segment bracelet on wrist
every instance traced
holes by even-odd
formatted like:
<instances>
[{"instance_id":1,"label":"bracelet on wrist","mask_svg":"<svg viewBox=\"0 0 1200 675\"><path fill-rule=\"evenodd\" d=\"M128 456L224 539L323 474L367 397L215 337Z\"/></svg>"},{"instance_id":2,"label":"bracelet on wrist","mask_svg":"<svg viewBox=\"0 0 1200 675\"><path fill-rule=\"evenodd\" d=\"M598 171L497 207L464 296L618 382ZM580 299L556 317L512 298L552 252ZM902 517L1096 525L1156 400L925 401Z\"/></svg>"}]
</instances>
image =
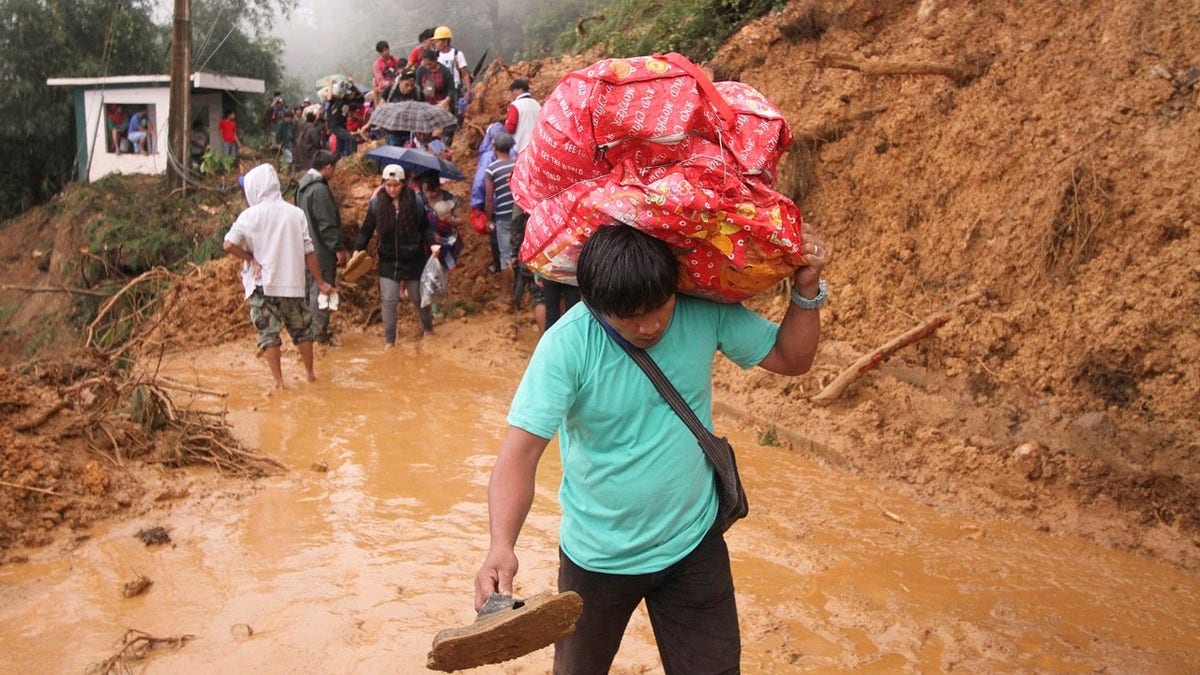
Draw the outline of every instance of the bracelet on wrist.
<instances>
[{"instance_id":1,"label":"bracelet on wrist","mask_svg":"<svg viewBox=\"0 0 1200 675\"><path fill-rule=\"evenodd\" d=\"M818 292L816 296L812 298L806 298L800 294L798 290L793 287L791 294L791 302L799 308L803 310L818 310L826 304L828 299L827 284L825 280L821 279L818 284Z\"/></svg>"}]
</instances>

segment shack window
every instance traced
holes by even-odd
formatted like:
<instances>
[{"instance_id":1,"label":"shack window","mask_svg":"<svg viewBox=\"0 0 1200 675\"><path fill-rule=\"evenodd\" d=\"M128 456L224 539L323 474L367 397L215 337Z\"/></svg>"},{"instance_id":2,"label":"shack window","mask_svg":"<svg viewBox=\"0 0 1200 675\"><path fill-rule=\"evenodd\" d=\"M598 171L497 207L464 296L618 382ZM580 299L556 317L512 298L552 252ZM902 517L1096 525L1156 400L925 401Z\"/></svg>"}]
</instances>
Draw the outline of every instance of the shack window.
<instances>
[{"instance_id":1,"label":"shack window","mask_svg":"<svg viewBox=\"0 0 1200 675\"><path fill-rule=\"evenodd\" d=\"M105 148L108 153L117 154L133 153L152 154L155 150L155 106L147 104L106 104L105 109Z\"/></svg>"}]
</instances>

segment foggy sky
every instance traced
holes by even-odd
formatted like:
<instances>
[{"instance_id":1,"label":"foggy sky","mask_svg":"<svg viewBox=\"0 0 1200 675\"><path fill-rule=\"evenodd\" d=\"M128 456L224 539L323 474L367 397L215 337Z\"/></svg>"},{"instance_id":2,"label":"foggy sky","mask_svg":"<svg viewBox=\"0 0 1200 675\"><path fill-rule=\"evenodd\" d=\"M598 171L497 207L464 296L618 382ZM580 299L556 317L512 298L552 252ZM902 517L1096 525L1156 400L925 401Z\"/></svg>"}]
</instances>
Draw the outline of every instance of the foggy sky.
<instances>
[{"instance_id":1,"label":"foggy sky","mask_svg":"<svg viewBox=\"0 0 1200 675\"><path fill-rule=\"evenodd\" d=\"M290 83L299 87L305 96L315 94L315 80L330 74L345 73L361 85L371 82L371 68L376 55L373 47L378 40L387 40L397 58L405 59L416 42L416 36L424 28L450 24L455 34L453 45L463 52L471 66L484 57L493 36L486 9L489 0L297 0L295 8L286 19L278 16L269 34L282 41L281 65L288 81L279 84L286 89ZM510 19L527 17L538 7L545 6L546 0L498 0L501 16ZM201 48L211 26L196 24L192 25L194 62L203 63L214 44ZM155 0L155 17L161 25L170 25L175 0ZM603 4L603 0L568 0L589 10ZM506 55L511 56L520 36L512 36L512 44L503 44ZM493 49L485 55L488 62L497 55ZM193 7L204 0L193 0Z\"/></svg>"}]
</instances>

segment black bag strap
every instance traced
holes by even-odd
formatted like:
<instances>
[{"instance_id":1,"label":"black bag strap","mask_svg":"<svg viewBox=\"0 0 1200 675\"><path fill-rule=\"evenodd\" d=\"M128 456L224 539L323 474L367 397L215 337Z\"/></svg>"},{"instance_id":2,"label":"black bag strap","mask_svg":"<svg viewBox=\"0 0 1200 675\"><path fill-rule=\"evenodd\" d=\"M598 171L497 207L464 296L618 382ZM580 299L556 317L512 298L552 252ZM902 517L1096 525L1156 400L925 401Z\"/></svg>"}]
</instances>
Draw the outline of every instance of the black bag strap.
<instances>
[{"instance_id":1,"label":"black bag strap","mask_svg":"<svg viewBox=\"0 0 1200 675\"><path fill-rule=\"evenodd\" d=\"M605 331L633 360L643 371L666 402L696 437L702 450L718 474L718 478L726 485L732 484L736 469L728 452L723 452L723 441L707 429L653 359L646 351L631 344L616 334L614 330L591 306L587 305L589 310L597 320Z\"/></svg>"}]
</instances>

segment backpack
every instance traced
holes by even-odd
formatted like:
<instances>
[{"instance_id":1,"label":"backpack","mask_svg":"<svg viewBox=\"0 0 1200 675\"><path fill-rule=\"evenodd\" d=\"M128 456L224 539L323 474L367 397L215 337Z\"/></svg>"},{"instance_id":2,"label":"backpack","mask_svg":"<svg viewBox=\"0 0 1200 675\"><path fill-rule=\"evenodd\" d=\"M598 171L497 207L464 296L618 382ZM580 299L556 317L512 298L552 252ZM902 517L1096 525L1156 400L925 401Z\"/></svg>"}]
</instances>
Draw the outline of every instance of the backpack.
<instances>
[{"instance_id":1,"label":"backpack","mask_svg":"<svg viewBox=\"0 0 1200 675\"><path fill-rule=\"evenodd\" d=\"M439 102L445 97L438 97L438 92L448 89L444 80L444 76L442 70L445 67L439 64L434 68L425 70L424 74L421 79L420 86L423 100L430 103Z\"/></svg>"}]
</instances>

